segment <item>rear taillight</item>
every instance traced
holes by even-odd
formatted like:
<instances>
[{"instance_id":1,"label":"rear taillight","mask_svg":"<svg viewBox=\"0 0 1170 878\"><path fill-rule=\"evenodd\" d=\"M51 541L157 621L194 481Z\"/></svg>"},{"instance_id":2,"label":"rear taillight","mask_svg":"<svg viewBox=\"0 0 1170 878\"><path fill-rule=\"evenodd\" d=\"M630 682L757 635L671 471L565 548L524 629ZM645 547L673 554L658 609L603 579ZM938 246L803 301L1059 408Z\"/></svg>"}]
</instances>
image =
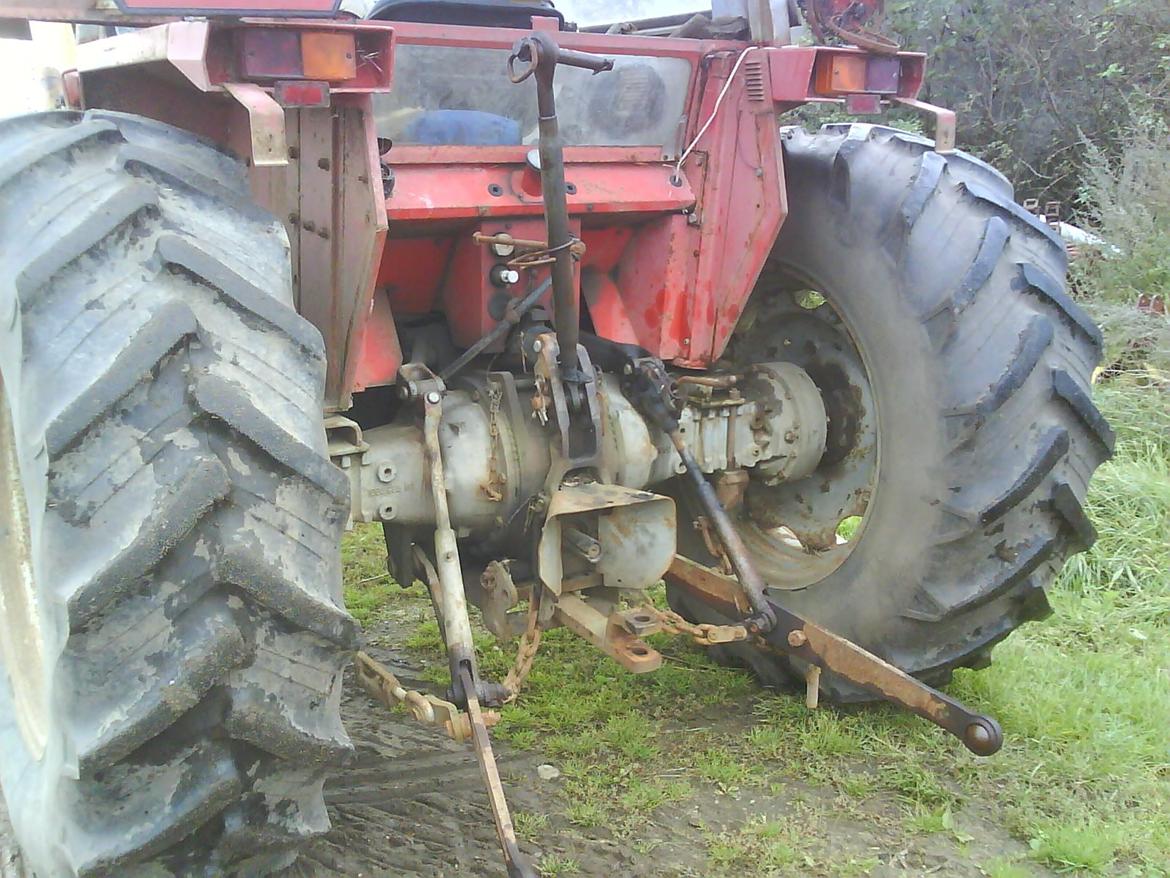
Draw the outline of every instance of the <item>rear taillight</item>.
<instances>
[{"instance_id":1,"label":"rear taillight","mask_svg":"<svg viewBox=\"0 0 1170 878\"><path fill-rule=\"evenodd\" d=\"M275 82L273 93L274 98L278 104L287 108L316 107L328 107L330 103L330 92L329 83L322 81L290 81L285 80Z\"/></svg>"},{"instance_id":2,"label":"rear taillight","mask_svg":"<svg viewBox=\"0 0 1170 878\"><path fill-rule=\"evenodd\" d=\"M841 96L851 94L897 94L900 88L901 76L901 59L895 56L826 53L818 53L814 70L814 85L816 93L823 96Z\"/></svg>"},{"instance_id":3,"label":"rear taillight","mask_svg":"<svg viewBox=\"0 0 1170 878\"><path fill-rule=\"evenodd\" d=\"M240 30L238 59L239 71L242 78L253 81L303 79L336 82L351 80L357 75L357 52L354 35L350 33L323 31L301 31L279 28L249 28Z\"/></svg>"}]
</instances>

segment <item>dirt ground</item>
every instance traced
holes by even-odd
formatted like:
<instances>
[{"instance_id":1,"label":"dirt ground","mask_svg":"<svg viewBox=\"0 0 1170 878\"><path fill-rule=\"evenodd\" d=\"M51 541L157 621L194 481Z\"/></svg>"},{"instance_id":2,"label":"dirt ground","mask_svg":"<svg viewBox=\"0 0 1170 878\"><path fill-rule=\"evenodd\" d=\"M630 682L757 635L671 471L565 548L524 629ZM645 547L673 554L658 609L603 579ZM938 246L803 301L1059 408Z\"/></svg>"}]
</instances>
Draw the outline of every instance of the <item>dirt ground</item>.
<instances>
[{"instance_id":1,"label":"dirt ground","mask_svg":"<svg viewBox=\"0 0 1170 878\"><path fill-rule=\"evenodd\" d=\"M570 862L576 866L549 873L559 876L629 876L633 878L697 878L715 875L708 859L710 835L739 829L753 819L818 821L815 834L811 834L809 868L791 868L777 874L899 875L986 876L979 864L1025 854L1024 848L990 820L983 821L966 808L954 834L917 836L907 843L905 834L889 830L899 824L903 815L895 801L867 803L862 810L835 809L832 788L793 783L774 793L757 789L729 793L701 791L682 803L664 806L655 813L651 841L618 838L606 829L581 830L560 816L565 803L558 794L559 779L540 780L537 771L541 756L496 744L512 810L549 815L548 823L535 838L522 839L522 848L536 861ZM353 765L327 782L326 790L333 830L315 841L285 874L289 878L454 878L504 875L487 801L471 751L401 713L385 711L348 679L342 714L357 751ZM369 635L368 651L394 671L406 685L425 687L419 680L425 661L389 644L401 642L406 631L393 621L383 621ZM3 810L0 801L0 878L24 878ZM699 719L706 727L738 732L752 722L748 706L730 705L716 715Z\"/></svg>"},{"instance_id":2,"label":"dirt ground","mask_svg":"<svg viewBox=\"0 0 1170 878\"><path fill-rule=\"evenodd\" d=\"M347 686L342 715L358 752L354 764L325 787L334 829L305 852L288 876L424 876L428 878L504 876L487 801L471 751L397 713L387 713L355 686ZM544 781L537 775L540 754L519 752L497 742L496 749L513 811L549 814L548 825L534 838L522 839L522 847L536 862L545 856L577 864L562 875L693 878L712 875L706 840L713 833L736 830L754 818L802 820L807 813L832 811L835 794L830 788L793 783L776 795L758 789L728 794L702 792L681 804L664 806L655 813L652 845L614 837L608 830L581 830L560 816L559 779ZM817 832L832 836L832 861L839 864L856 863L860 868L808 868L808 874L986 876L979 864L1026 854L1025 846L1007 836L1001 828L966 811L952 834L917 837L907 844L902 833L886 831L904 819L897 801L877 801L860 812L843 813ZM401 642L393 622L381 622L367 650L409 685L427 688L418 679L424 665L414 655L378 644ZM731 707L703 720L730 732L742 730L753 721L747 705ZM776 874L806 874L800 867Z\"/></svg>"}]
</instances>

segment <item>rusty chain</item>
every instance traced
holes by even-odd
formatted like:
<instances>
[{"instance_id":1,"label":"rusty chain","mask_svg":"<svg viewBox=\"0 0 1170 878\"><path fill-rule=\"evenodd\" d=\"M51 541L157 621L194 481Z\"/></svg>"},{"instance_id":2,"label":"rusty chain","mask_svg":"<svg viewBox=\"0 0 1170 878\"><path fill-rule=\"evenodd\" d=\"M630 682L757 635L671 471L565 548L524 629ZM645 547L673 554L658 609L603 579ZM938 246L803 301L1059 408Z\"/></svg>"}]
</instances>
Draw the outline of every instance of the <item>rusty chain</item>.
<instances>
[{"instance_id":1,"label":"rusty chain","mask_svg":"<svg viewBox=\"0 0 1170 878\"><path fill-rule=\"evenodd\" d=\"M644 610L655 618L665 633L690 636L695 643L702 646L707 646L748 640L751 636L743 625L717 625L709 623L692 623L672 610L664 610L648 605Z\"/></svg>"},{"instance_id":2,"label":"rusty chain","mask_svg":"<svg viewBox=\"0 0 1170 878\"><path fill-rule=\"evenodd\" d=\"M508 694L504 703L511 703L517 698L532 668L541 640L542 633L539 623L539 602L534 599L530 601L527 628L521 637L516 658L512 668L506 676L503 685Z\"/></svg>"},{"instance_id":3,"label":"rusty chain","mask_svg":"<svg viewBox=\"0 0 1170 878\"><path fill-rule=\"evenodd\" d=\"M494 502L500 502L503 498L502 490L505 483L505 478L498 468L498 448L500 443L499 436L498 414L500 409L502 398L502 391L498 383L492 382L487 389L489 402L488 417L489 444L490 450L488 464L488 481L483 487L484 492L488 499Z\"/></svg>"},{"instance_id":4,"label":"rusty chain","mask_svg":"<svg viewBox=\"0 0 1170 878\"><path fill-rule=\"evenodd\" d=\"M438 726L455 741L460 742L471 739L471 729L467 715L454 704L429 693L407 689L390 670L364 652L358 651L354 657L354 668L357 682L372 697L389 709L402 704L417 721ZM488 711L484 717L488 725L494 725L498 720L498 714Z\"/></svg>"}]
</instances>

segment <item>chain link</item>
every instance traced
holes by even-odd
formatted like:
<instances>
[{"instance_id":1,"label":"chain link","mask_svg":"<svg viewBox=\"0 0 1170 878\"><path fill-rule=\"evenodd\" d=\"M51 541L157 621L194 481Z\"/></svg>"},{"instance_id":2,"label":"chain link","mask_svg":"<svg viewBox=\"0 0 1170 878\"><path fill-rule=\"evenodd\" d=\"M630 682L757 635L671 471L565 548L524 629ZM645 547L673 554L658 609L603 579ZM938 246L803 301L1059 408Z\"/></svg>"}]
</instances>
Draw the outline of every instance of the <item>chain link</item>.
<instances>
[{"instance_id":1,"label":"chain link","mask_svg":"<svg viewBox=\"0 0 1170 878\"><path fill-rule=\"evenodd\" d=\"M530 601L527 627L520 640L517 655L512 668L506 676L503 685L508 694L504 703L510 703L517 698L532 668L541 641L542 633L539 623L539 605L537 601Z\"/></svg>"},{"instance_id":2,"label":"chain link","mask_svg":"<svg viewBox=\"0 0 1170 878\"><path fill-rule=\"evenodd\" d=\"M498 415L502 399L502 390L497 383L491 382L487 390L489 400L488 421L489 442L490 450L488 462L488 480L483 489L489 500L493 502L500 502L503 498L503 488L505 480L498 468L498 457L499 435Z\"/></svg>"},{"instance_id":3,"label":"chain link","mask_svg":"<svg viewBox=\"0 0 1170 878\"><path fill-rule=\"evenodd\" d=\"M673 610L663 610L649 605L645 611L654 616L665 633L690 636L696 644L705 646L750 640L748 630L742 625L717 625L709 623L691 623Z\"/></svg>"}]
</instances>

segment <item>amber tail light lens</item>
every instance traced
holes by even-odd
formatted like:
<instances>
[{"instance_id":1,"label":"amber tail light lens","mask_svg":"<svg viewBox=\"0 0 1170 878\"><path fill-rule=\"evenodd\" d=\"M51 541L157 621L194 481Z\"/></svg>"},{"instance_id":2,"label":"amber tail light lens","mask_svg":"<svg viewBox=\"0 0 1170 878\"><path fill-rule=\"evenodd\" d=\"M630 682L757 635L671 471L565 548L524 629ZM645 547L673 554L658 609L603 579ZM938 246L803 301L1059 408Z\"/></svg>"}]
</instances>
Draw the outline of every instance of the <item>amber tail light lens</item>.
<instances>
[{"instance_id":1,"label":"amber tail light lens","mask_svg":"<svg viewBox=\"0 0 1170 878\"><path fill-rule=\"evenodd\" d=\"M277 80L306 79L337 83L356 77L357 57L354 34L323 31L304 32L280 28L250 28L240 31L238 62L241 78L251 80Z\"/></svg>"},{"instance_id":2,"label":"amber tail light lens","mask_svg":"<svg viewBox=\"0 0 1170 878\"><path fill-rule=\"evenodd\" d=\"M837 96L849 94L898 94L901 76L901 58L889 56L870 56L859 54L845 54L823 53L818 56L814 73L814 87L817 94L825 96Z\"/></svg>"}]
</instances>

